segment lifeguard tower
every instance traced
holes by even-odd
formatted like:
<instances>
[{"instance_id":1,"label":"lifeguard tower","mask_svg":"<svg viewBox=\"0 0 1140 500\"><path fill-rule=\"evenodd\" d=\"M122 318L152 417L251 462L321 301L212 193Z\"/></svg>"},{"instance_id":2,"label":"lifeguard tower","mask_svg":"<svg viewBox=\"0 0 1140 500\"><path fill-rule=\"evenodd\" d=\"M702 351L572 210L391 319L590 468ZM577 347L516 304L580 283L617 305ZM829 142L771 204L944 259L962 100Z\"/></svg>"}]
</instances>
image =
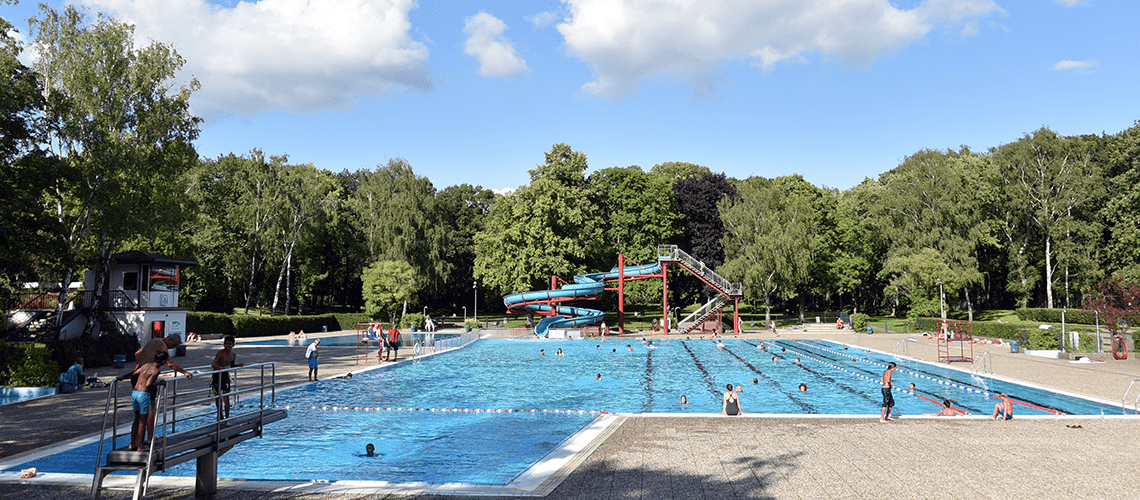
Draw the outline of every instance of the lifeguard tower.
<instances>
[{"instance_id":1,"label":"lifeguard tower","mask_svg":"<svg viewBox=\"0 0 1140 500\"><path fill-rule=\"evenodd\" d=\"M948 363L958 361L973 362L973 354L972 322L960 322L944 321L939 323L937 336L938 344L938 361ZM967 355L967 346L970 347Z\"/></svg>"},{"instance_id":2,"label":"lifeguard tower","mask_svg":"<svg viewBox=\"0 0 1140 500\"><path fill-rule=\"evenodd\" d=\"M141 344L153 339L177 333L185 342L187 309L179 307L179 296L182 271L187 267L197 265L196 261L182 259L141 251L129 251L112 255L104 292L102 296L104 310L120 332L135 335ZM89 270L85 275L83 304L89 311L94 305L94 275Z\"/></svg>"}]
</instances>

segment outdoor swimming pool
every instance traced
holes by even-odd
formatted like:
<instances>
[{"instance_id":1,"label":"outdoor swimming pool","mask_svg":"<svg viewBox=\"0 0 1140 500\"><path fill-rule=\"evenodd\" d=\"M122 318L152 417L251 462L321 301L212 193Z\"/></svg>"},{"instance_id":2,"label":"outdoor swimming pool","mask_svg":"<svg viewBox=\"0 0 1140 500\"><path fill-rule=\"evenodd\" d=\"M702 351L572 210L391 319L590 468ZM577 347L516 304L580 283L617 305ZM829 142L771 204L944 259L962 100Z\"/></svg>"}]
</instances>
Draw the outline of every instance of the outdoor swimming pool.
<instances>
[{"instance_id":1,"label":"outdoor swimming pool","mask_svg":"<svg viewBox=\"0 0 1140 500\"><path fill-rule=\"evenodd\" d=\"M631 413L719 413L725 384L743 384L742 407L749 414L880 414L879 377L891 357L827 341L766 341L768 350L757 349L757 341L725 339L726 349L718 349L713 340L658 340L658 349L648 349L635 339L538 341L484 340L458 350L359 374L351 380L333 379L277 393L277 405L289 407L289 418L266 427L265 437L241 444L219 459L219 476L232 478L298 480L370 480L398 482L505 484L596 417L597 413L533 412L529 410L577 410ZM1119 407L986 378L935 365L907 361L895 376L895 387L917 386L916 394L896 390L896 416L936 412L943 397L972 414L989 415L996 401L990 393L1007 391L1016 400L1015 415L1122 413ZM42 471L92 473L96 444L91 444L10 468L37 467ZM169 469L164 475L194 476L193 462ZM366 443L374 443L379 457L362 457ZM426 411L421 409L512 410L508 412ZM677 405L683 393L693 404ZM808 393L796 390L799 383L808 384ZM395 407L421 410L383 410Z\"/></svg>"}]
</instances>

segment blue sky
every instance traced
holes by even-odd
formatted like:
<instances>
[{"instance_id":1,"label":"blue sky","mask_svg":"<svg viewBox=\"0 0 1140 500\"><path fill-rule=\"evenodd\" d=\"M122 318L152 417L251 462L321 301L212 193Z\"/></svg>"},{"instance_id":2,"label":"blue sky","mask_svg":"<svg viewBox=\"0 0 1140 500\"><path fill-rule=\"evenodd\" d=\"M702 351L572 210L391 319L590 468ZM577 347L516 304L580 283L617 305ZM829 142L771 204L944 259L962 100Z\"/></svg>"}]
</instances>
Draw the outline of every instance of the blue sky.
<instances>
[{"instance_id":1,"label":"blue sky","mask_svg":"<svg viewBox=\"0 0 1140 500\"><path fill-rule=\"evenodd\" d=\"M171 43L188 60L182 77L197 76L203 85L192 101L194 112L206 120L196 148L205 158L257 149L334 171L367 169L401 156L438 188L465 183L497 189L521 186L552 144L564 142L587 155L591 169L681 161L697 163L736 178L800 174L815 185L846 189L897 166L903 158L923 148L991 148L1046 126L1066 135L1120 132L1140 120L1140 98L1130 83L1140 81L1140 2L1096 0L788 0L707 2L703 0L562 0L453 2L429 0L264 0L257 2L186 0L85 0L76 2L135 23L137 36ZM24 33L37 4L26 0L16 6L0 5L0 14Z\"/></svg>"}]
</instances>

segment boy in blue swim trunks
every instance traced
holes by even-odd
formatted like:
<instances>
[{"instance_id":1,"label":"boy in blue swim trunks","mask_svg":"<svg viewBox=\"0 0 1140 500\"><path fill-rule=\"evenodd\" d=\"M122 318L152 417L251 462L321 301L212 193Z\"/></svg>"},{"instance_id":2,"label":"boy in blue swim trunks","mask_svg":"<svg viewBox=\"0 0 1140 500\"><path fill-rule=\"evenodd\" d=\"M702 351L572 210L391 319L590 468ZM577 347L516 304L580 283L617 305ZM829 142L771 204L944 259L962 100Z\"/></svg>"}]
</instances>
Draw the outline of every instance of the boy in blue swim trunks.
<instances>
[{"instance_id":1,"label":"boy in blue swim trunks","mask_svg":"<svg viewBox=\"0 0 1140 500\"><path fill-rule=\"evenodd\" d=\"M135 417L134 427L136 431L132 433L129 451L144 451L148 433L153 436L154 430L154 420L149 418L153 404L151 393L152 388L161 385L165 385L165 381L156 381L161 367L168 359L168 352L160 351L154 354L154 363L147 363L140 366L133 372L122 375L117 379L124 380L137 375L137 380L133 388L131 399Z\"/></svg>"},{"instance_id":2,"label":"boy in blue swim trunks","mask_svg":"<svg viewBox=\"0 0 1140 500\"><path fill-rule=\"evenodd\" d=\"M1013 417L1012 403L1007 393L1001 393L1000 398L1002 402L995 405L993 414L991 419L1006 420L1011 420Z\"/></svg>"}]
</instances>

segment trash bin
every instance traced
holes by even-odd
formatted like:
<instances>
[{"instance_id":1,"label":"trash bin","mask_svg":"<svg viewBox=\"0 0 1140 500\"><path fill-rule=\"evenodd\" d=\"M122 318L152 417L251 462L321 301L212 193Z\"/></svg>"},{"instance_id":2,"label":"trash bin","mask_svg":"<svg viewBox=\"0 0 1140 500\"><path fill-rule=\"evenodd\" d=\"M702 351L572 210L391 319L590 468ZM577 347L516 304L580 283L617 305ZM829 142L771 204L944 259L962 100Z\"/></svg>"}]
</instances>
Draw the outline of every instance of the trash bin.
<instances>
[{"instance_id":1,"label":"trash bin","mask_svg":"<svg viewBox=\"0 0 1140 500\"><path fill-rule=\"evenodd\" d=\"M866 326L866 332L869 334L873 334L873 328L872 326L868 326L867 328Z\"/></svg>"},{"instance_id":2,"label":"trash bin","mask_svg":"<svg viewBox=\"0 0 1140 500\"><path fill-rule=\"evenodd\" d=\"M1011 353L1018 353L1019 351L1019 343L1016 341L1011 341L1010 344Z\"/></svg>"},{"instance_id":3,"label":"trash bin","mask_svg":"<svg viewBox=\"0 0 1140 500\"><path fill-rule=\"evenodd\" d=\"M126 359L126 354L115 354L113 364L114 368L120 369L125 367Z\"/></svg>"},{"instance_id":4,"label":"trash bin","mask_svg":"<svg viewBox=\"0 0 1140 500\"><path fill-rule=\"evenodd\" d=\"M323 331L324 332L328 332L327 325L323 325L322 327Z\"/></svg>"},{"instance_id":5,"label":"trash bin","mask_svg":"<svg viewBox=\"0 0 1140 500\"><path fill-rule=\"evenodd\" d=\"M185 357L186 355L186 345L184 344L180 344L176 347L175 352L175 356L180 357Z\"/></svg>"}]
</instances>

